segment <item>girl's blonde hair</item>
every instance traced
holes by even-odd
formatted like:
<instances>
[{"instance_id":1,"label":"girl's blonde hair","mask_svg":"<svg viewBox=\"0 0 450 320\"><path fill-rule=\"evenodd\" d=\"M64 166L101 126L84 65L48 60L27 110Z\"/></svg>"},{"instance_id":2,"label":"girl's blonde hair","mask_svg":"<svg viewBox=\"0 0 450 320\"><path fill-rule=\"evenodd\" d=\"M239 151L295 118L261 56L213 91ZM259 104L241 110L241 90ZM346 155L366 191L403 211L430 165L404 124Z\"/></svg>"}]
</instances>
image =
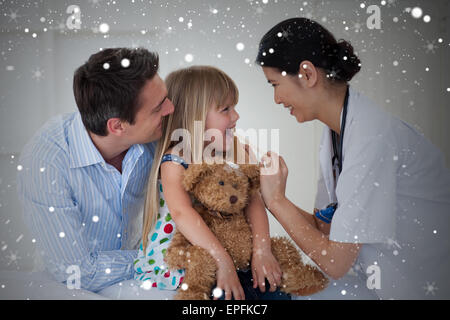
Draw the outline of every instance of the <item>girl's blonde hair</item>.
<instances>
[{"instance_id":1,"label":"girl's blonde hair","mask_svg":"<svg viewBox=\"0 0 450 320\"><path fill-rule=\"evenodd\" d=\"M147 193L144 208L143 235L142 236L144 253L145 252L148 240L148 235L155 225L160 204L158 186L159 170L164 153L180 142L171 140L172 133L177 129L186 129L190 133L191 141L186 142L191 148L192 159L188 159L192 163L197 159L202 159L204 143L203 138L207 112L210 107L218 108L228 103L236 105L240 96L236 85L232 79L222 71L214 67L208 66L194 66L178 70L169 74L165 81L168 92L168 97L174 105L174 112L162 120L162 136L157 145L147 187ZM194 129L195 121L201 121L202 127Z\"/></svg>"}]
</instances>

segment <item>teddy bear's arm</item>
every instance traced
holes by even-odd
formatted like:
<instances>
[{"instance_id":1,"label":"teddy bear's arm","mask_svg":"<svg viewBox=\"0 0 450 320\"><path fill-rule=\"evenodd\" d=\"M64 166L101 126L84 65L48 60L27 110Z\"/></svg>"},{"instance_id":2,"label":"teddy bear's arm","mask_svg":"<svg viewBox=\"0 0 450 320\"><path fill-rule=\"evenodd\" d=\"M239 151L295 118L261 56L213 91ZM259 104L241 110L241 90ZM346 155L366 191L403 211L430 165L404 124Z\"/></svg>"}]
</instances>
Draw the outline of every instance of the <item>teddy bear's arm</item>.
<instances>
[{"instance_id":1,"label":"teddy bear's arm","mask_svg":"<svg viewBox=\"0 0 450 320\"><path fill-rule=\"evenodd\" d=\"M191 199L188 193L184 188L182 183L185 170L182 166L170 162L166 162L161 165L161 179L165 198L170 212L179 232L181 232L192 245L196 245L203 248L212 254L215 261L232 261L229 255L197 211L193 208ZM187 170L190 170L191 164Z\"/></svg>"}]
</instances>

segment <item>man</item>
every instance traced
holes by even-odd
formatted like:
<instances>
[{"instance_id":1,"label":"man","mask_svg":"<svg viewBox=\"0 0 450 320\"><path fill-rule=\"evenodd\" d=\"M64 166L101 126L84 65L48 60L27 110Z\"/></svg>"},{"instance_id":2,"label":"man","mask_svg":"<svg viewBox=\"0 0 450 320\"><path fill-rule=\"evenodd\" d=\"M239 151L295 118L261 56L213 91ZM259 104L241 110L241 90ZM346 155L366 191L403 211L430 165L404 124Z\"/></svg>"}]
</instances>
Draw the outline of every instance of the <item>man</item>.
<instances>
[{"instance_id":1,"label":"man","mask_svg":"<svg viewBox=\"0 0 450 320\"><path fill-rule=\"evenodd\" d=\"M161 137L161 124L163 117L172 113L175 107L167 97L167 90L164 83L158 75L159 59L157 55L144 49L113 48L104 50L92 55L87 62L76 70L73 83L74 94L79 111L55 117L45 124L25 147L21 155L20 163L23 167L18 176L18 192L24 207L24 217L36 241L36 245L45 262L46 269L57 281L66 282L69 275L66 271L79 269L81 277L81 288L96 292L119 281L132 278L134 274L133 265L141 235L142 211L147 181L157 140Z\"/></svg>"}]
</instances>

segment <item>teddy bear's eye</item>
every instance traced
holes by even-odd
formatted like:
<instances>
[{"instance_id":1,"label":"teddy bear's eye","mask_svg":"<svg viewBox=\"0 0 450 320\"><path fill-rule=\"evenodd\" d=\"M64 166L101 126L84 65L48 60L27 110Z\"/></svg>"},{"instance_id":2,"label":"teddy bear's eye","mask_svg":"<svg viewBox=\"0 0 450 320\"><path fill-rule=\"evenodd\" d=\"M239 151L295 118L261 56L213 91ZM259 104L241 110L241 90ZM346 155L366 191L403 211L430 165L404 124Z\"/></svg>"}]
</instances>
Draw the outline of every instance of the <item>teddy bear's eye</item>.
<instances>
[{"instance_id":1,"label":"teddy bear's eye","mask_svg":"<svg viewBox=\"0 0 450 320\"><path fill-rule=\"evenodd\" d=\"M224 184L224 182L223 181L219 181L219 185L223 186Z\"/></svg>"}]
</instances>

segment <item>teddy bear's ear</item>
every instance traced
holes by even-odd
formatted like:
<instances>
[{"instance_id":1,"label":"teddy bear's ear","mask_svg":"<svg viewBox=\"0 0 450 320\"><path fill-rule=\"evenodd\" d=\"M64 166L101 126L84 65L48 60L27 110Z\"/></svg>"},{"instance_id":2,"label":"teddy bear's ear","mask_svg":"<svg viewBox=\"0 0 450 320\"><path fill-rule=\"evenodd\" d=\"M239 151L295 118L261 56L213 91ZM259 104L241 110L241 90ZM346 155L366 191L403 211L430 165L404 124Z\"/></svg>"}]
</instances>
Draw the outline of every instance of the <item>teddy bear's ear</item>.
<instances>
[{"instance_id":1,"label":"teddy bear's ear","mask_svg":"<svg viewBox=\"0 0 450 320\"><path fill-rule=\"evenodd\" d=\"M248 178L250 183L250 188L252 193L255 191L259 190L260 186L260 169L258 165L252 164L241 164L240 167L241 172L245 174Z\"/></svg>"},{"instance_id":2,"label":"teddy bear's ear","mask_svg":"<svg viewBox=\"0 0 450 320\"><path fill-rule=\"evenodd\" d=\"M202 164L190 164L188 168L184 171L183 185L185 189L185 190L189 192L193 190L195 186L201 179L204 175L208 173L211 169L209 165L205 163L200 163Z\"/></svg>"}]
</instances>

